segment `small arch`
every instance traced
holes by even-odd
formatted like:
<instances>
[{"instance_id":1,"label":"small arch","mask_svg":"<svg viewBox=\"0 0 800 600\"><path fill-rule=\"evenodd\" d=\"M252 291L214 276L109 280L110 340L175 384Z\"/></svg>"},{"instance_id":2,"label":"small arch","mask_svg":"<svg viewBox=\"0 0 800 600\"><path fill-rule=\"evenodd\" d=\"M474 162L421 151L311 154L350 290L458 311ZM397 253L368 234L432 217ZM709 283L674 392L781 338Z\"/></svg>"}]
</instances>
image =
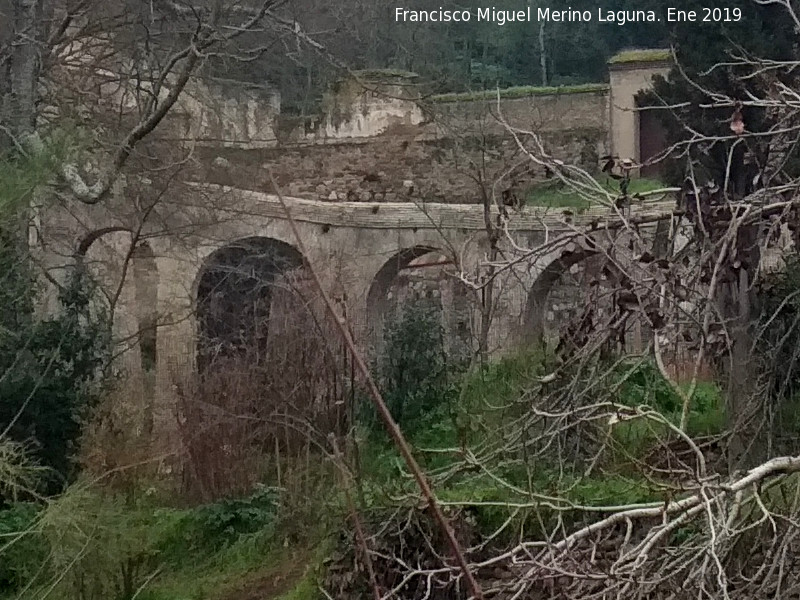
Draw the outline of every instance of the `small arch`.
<instances>
[{"instance_id":1,"label":"small arch","mask_svg":"<svg viewBox=\"0 0 800 600\"><path fill-rule=\"evenodd\" d=\"M268 327L274 287L280 284L280 279L308 264L299 251L291 245L276 239L263 237L250 237L228 244L210 254L204 262L197 284L197 365L200 372L205 371L213 361L219 358L231 358L248 354L257 362L265 356L269 333Z\"/></svg>"},{"instance_id":2,"label":"small arch","mask_svg":"<svg viewBox=\"0 0 800 600\"><path fill-rule=\"evenodd\" d=\"M617 311L616 296L620 283L628 279L625 273L601 249L581 249L564 253L547 265L529 290L524 316L522 331L522 342L527 345L544 344L552 340L552 331L547 328L556 325L577 325L573 320L580 315L596 323L596 318ZM634 347L640 346L643 322L638 317L628 321L624 335L628 343L633 343Z\"/></svg>"},{"instance_id":3,"label":"small arch","mask_svg":"<svg viewBox=\"0 0 800 600\"><path fill-rule=\"evenodd\" d=\"M581 250L566 252L548 264L539 275L528 292L522 328L522 341L526 344L540 344L546 342L547 315L551 302L551 293L558 282L575 266L591 258L602 255L595 250Z\"/></svg>"},{"instance_id":4,"label":"small arch","mask_svg":"<svg viewBox=\"0 0 800 600\"><path fill-rule=\"evenodd\" d=\"M382 266L376 274L369 289L367 300L368 312L379 307L380 303L386 298L392 285L401 271L405 269L415 260L427 254L433 253L438 251L438 249L430 246L416 246L411 248L403 249L397 253L385 263Z\"/></svg>"},{"instance_id":5,"label":"small arch","mask_svg":"<svg viewBox=\"0 0 800 600\"><path fill-rule=\"evenodd\" d=\"M367 294L367 323L374 352L379 355L381 349L385 319L395 306L404 300L393 293L393 288L402 288L402 285L398 285L402 272L417 267L421 269L426 268L446 267L450 262L439 248L425 245L419 245L400 250L382 265L374 277ZM422 257L431 257L429 260Z\"/></svg>"}]
</instances>

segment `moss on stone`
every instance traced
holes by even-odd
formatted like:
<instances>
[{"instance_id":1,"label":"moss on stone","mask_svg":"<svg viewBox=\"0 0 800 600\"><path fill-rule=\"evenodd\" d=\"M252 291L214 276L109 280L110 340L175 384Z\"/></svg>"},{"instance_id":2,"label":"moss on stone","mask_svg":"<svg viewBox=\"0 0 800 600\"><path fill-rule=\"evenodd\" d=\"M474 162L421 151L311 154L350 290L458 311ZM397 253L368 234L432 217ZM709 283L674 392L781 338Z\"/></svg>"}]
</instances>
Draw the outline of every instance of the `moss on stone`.
<instances>
[{"instance_id":1,"label":"moss on stone","mask_svg":"<svg viewBox=\"0 0 800 600\"><path fill-rule=\"evenodd\" d=\"M613 65L640 62L657 62L671 60L672 57L670 49L633 49L621 51L608 60L608 64Z\"/></svg>"},{"instance_id":2,"label":"moss on stone","mask_svg":"<svg viewBox=\"0 0 800 600\"><path fill-rule=\"evenodd\" d=\"M499 90L499 97L508 99L538 96L606 92L609 88L608 84L590 83L586 84L563 86L520 86L507 88ZM498 90L482 90L470 92L441 94L432 96L430 100L434 102L462 102L495 99L498 94Z\"/></svg>"}]
</instances>

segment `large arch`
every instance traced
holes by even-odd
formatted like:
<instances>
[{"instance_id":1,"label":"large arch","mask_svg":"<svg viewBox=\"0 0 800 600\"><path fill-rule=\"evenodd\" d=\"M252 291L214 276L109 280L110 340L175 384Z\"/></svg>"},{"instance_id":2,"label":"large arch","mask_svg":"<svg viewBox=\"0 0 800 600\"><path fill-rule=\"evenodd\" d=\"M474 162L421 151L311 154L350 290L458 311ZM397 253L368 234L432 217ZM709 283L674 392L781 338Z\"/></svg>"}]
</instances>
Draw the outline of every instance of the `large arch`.
<instances>
[{"instance_id":1,"label":"large arch","mask_svg":"<svg viewBox=\"0 0 800 600\"><path fill-rule=\"evenodd\" d=\"M251 354L254 361L265 355L269 334L268 324L274 295L274 287L289 273L300 269L307 264L300 252L293 246L277 239L264 237L249 237L228 244L212 252L203 263L196 286L197 356L198 370L202 372L216 359Z\"/></svg>"}]
</instances>

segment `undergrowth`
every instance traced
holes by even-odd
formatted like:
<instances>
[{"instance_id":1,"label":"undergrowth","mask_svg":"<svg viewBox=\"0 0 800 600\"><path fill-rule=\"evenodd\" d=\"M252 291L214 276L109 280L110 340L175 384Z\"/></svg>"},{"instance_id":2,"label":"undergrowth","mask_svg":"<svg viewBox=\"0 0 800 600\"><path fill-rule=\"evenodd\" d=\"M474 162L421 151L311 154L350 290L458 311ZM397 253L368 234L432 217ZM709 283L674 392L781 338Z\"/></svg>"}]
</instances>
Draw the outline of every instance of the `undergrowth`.
<instances>
[{"instance_id":1,"label":"undergrowth","mask_svg":"<svg viewBox=\"0 0 800 600\"><path fill-rule=\"evenodd\" d=\"M319 584L335 539L350 526L343 492L327 473L325 482L301 498L289 498L286 491L264 485L247 498L229 499L194 507L170 506L152 494L123 495L78 483L49 505L15 504L0 510L0 540L15 540L0 551L0 598L42 599L51 588L50 597L84 600L227 600L257 596L274 600L311 600L319 597ZM537 351L526 351L449 379L446 401L414 404L409 439L419 460L430 475L445 509L466 519L477 535L492 536L492 544L504 544L524 534L527 538L548 535L555 526L569 526L585 516L573 506L605 507L658 500L664 492L658 481L630 470L629 456L644 456L650 447L671 435L665 426L641 420L619 422L610 431L611 450L588 469L585 464L539 460L527 463L524 457L500 454L483 468L463 468L464 450L503 442L511 424L523 414L543 375L551 371L550 358ZM395 448L366 421L358 427L354 442L360 459L355 477L356 497L367 522L398 504L398 497L414 503L419 494ZM611 399L628 407L647 405L674 423L678 420L682 401L651 363L623 363L609 380ZM693 399L689 424L690 434L720 432L724 416L718 388L701 381Z\"/></svg>"},{"instance_id":2,"label":"undergrowth","mask_svg":"<svg viewBox=\"0 0 800 600\"><path fill-rule=\"evenodd\" d=\"M281 501L275 488L262 487L249 497L222 501L192 508L180 508L157 505L145 497L136 501L95 488L76 485L44 508L29 504L17 504L0 512L0 535L16 534L19 540L5 549L0 566L0 598L74 598L82 600L132 599L151 600L195 600L215 598L229 588L235 588L250 576L282 561L287 553L282 541ZM316 531L310 528L307 544L317 544ZM326 523L321 519L317 524L321 531Z\"/></svg>"}]
</instances>

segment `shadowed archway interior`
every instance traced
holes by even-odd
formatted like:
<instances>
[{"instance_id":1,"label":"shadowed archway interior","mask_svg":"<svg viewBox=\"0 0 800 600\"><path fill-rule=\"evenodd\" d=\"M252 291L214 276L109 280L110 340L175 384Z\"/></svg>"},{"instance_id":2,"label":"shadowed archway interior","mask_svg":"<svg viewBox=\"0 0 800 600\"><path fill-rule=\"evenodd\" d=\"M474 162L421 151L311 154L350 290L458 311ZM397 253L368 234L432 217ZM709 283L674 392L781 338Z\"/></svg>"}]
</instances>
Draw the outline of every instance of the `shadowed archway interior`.
<instances>
[{"instance_id":1,"label":"shadowed archway interior","mask_svg":"<svg viewBox=\"0 0 800 600\"><path fill-rule=\"evenodd\" d=\"M198 332L197 365L200 372L207 370L214 361L224 358L239 358L247 356L257 363L265 357L269 335L269 322L274 289L288 273L301 269L305 264L303 257L293 246L271 238L254 237L237 241L217 250L208 257L201 272L197 290L197 314Z\"/></svg>"},{"instance_id":2,"label":"shadowed archway interior","mask_svg":"<svg viewBox=\"0 0 800 600\"><path fill-rule=\"evenodd\" d=\"M409 267L412 262L426 255L439 252L437 248L429 246L414 246L399 251L383 264L375 276L369 289L367 299L367 308L368 324L374 348L380 347L383 330L384 321L391 307L392 303L389 297L390 290L401 272Z\"/></svg>"}]
</instances>

